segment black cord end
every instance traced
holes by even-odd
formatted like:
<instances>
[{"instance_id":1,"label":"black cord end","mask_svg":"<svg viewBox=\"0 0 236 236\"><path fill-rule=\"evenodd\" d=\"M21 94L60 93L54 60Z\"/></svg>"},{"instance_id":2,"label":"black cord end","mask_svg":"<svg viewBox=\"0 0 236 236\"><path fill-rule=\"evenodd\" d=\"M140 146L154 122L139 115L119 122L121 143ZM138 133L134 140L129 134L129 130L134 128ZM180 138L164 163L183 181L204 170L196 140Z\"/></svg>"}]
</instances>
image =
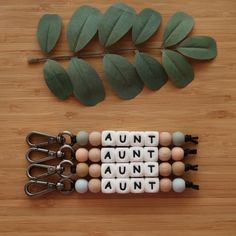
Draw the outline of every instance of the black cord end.
<instances>
[{"instance_id":1,"label":"black cord end","mask_svg":"<svg viewBox=\"0 0 236 236\"><path fill-rule=\"evenodd\" d=\"M184 149L184 155L185 157L189 155L189 154L193 154L193 155L197 154L197 149Z\"/></svg>"},{"instance_id":2,"label":"black cord end","mask_svg":"<svg viewBox=\"0 0 236 236\"><path fill-rule=\"evenodd\" d=\"M187 163L186 165L185 163L185 171L191 170L196 171L198 171L198 165L192 165Z\"/></svg>"},{"instance_id":3,"label":"black cord end","mask_svg":"<svg viewBox=\"0 0 236 236\"><path fill-rule=\"evenodd\" d=\"M190 135L185 135L185 142L191 142L197 144L198 144L198 140L200 138L196 136L194 137Z\"/></svg>"},{"instance_id":4,"label":"black cord end","mask_svg":"<svg viewBox=\"0 0 236 236\"><path fill-rule=\"evenodd\" d=\"M199 190L199 188L200 190L199 185L197 185L191 182L187 181L186 182L186 188L193 188L191 189Z\"/></svg>"}]
</instances>

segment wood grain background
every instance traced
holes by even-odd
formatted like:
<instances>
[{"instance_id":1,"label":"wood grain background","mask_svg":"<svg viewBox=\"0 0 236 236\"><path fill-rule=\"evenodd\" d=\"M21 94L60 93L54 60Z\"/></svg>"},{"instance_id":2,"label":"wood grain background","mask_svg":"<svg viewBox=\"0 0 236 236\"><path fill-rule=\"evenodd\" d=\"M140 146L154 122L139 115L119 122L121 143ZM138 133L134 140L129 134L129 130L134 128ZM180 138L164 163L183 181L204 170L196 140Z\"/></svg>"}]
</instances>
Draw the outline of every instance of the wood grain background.
<instances>
[{"instance_id":1,"label":"wood grain background","mask_svg":"<svg viewBox=\"0 0 236 236\"><path fill-rule=\"evenodd\" d=\"M134 99L129 101L122 101L115 96L106 81L104 81L107 94L105 101L94 107L84 107L73 97L65 101L60 101L50 93L45 84L42 73L43 64L27 65L27 58L33 56L42 56L35 38L36 27L40 16L46 13L58 13L63 18L63 30L61 39L53 55L69 54L65 34L66 26L74 10L82 4L91 4L104 12L113 1L98 0L88 1L60 0L56 1L44 0L0 0L0 11L0 115L1 128L0 139L1 146L0 165L0 235L81 235L112 236L170 235L236 235L236 148L235 144L236 138L236 66L235 62L236 48L236 0L197 1L181 0L125 1L133 6L138 12L145 7L151 7L160 12L163 17L161 29L147 44L160 45L164 26L169 16L179 10L189 13L195 20L194 35L210 35L218 41L218 56L215 60L207 62L193 62L196 80L184 89L176 89L170 82L158 92L152 92L146 89ZM179 130L200 135L199 155L190 161L200 164L200 171L196 173L188 173L186 179L192 180L200 184L200 192L188 190L184 194L130 195L124 196L82 195L74 194L67 196L56 193L40 199L32 200L26 197L23 191L23 187L26 181L25 171L27 164L24 157L26 151L25 136L32 130L38 130L56 134L60 131L69 130L76 132L80 130L101 130L105 129L174 131ZM104 78L100 58L88 60L97 70ZM129 35L116 45L120 47L131 45ZM96 38L85 50L100 50ZM158 58L161 54L157 51L150 52ZM127 57L132 61L133 54L128 52ZM68 62L61 63L66 66Z\"/></svg>"}]
</instances>

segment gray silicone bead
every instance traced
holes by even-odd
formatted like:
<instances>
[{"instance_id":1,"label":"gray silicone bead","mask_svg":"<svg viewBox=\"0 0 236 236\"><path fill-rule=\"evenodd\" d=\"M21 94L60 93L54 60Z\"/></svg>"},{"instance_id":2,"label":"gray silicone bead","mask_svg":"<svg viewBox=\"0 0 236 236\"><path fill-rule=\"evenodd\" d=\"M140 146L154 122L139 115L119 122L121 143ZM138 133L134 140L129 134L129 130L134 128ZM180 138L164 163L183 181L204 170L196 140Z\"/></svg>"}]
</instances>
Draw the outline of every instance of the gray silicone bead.
<instances>
[{"instance_id":1,"label":"gray silicone bead","mask_svg":"<svg viewBox=\"0 0 236 236\"><path fill-rule=\"evenodd\" d=\"M181 133L183 132L176 131L178 132L174 132L172 135L172 141L175 146L180 146L184 144L185 140L185 134Z\"/></svg>"},{"instance_id":2,"label":"gray silicone bead","mask_svg":"<svg viewBox=\"0 0 236 236\"><path fill-rule=\"evenodd\" d=\"M88 144L89 136L88 132L84 131L80 131L76 136L76 140L79 145L84 146Z\"/></svg>"},{"instance_id":3,"label":"gray silicone bead","mask_svg":"<svg viewBox=\"0 0 236 236\"><path fill-rule=\"evenodd\" d=\"M186 185L184 179L180 178L175 178L172 183L172 187L174 192L180 193L184 191L186 187Z\"/></svg>"}]
</instances>

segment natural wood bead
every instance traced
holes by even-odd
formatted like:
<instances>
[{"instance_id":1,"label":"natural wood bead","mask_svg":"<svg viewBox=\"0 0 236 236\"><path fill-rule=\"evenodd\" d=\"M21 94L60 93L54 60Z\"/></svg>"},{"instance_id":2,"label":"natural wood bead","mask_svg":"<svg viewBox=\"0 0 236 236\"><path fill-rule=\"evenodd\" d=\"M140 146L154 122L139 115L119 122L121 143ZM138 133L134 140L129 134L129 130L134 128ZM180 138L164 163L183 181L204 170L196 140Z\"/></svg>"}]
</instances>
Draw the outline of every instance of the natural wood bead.
<instances>
[{"instance_id":1,"label":"natural wood bead","mask_svg":"<svg viewBox=\"0 0 236 236\"><path fill-rule=\"evenodd\" d=\"M89 174L90 176L95 178L100 177L101 173L101 165L97 164L91 164L89 167Z\"/></svg>"},{"instance_id":2,"label":"natural wood bead","mask_svg":"<svg viewBox=\"0 0 236 236\"><path fill-rule=\"evenodd\" d=\"M99 193L101 190L101 181L98 179L91 179L88 184L88 188L90 192L95 193Z\"/></svg>"},{"instance_id":3,"label":"natural wood bead","mask_svg":"<svg viewBox=\"0 0 236 236\"><path fill-rule=\"evenodd\" d=\"M98 148L93 148L89 150L89 160L92 162L99 162L101 159L101 150Z\"/></svg>"},{"instance_id":4,"label":"natural wood bead","mask_svg":"<svg viewBox=\"0 0 236 236\"><path fill-rule=\"evenodd\" d=\"M171 156L171 150L167 147L161 147L159 150L159 159L162 161L166 161L170 160Z\"/></svg>"},{"instance_id":5,"label":"natural wood bead","mask_svg":"<svg viewBox=\"0 0 236 236\"><path fill-rule=\"evenodd\" d=\"M166 162L164 162L160 164L159 167L159 171L160 175L165 177L171 175L171 173L172 169L170 164Z\"/></svg>"},{"instance_id":6,"label":"natural wood bead","mask_svg":"<svg viewBox=\"0 0 236 236\"><path fill-rule=\"evenodd\" d=\"M159 138L160 140L159 141L161 146L167 146L171 145L172 141L172 135L168 132L161 132Z\"/></svg>"},{"instance_id":7,"label":"natural wood bead","mask_svg":"<svg viewBox=\"0 0 236 236\"><path fill-rule=\"evenodd\" d=\"M184 174L185 170L185 164L183 162L177 161L178 162L174 162L172 165L172 173L177 176L180 176Z\"/></svg>"},{"instance_id":8,"label":"natural wood bead","mask_svg":"<svg viewBox=\"0 0 236 236\"><path fill-rule=\"evenodd\" d=\"M99 132L94 131L90 133L89 136L89 143L93 146L99 146L101 143L101 133Z\"/></svg>"},{"instance_id":9,"label":"natural wood bead","mask_svg":"<svg viewBox=\"0 0 236 236\"><path fill-rule=\"evenodd\" d=\"M85 163L81 163L77 164L76 168L76 172L79 177L84 177L88 175L89 169L88 165Z\"/></svg>"},{"instance_id":10,"label":"natural wood bead","mask_svg":"<svg viewBox=\"0 0 236 236\"><path fill-rule=\"evenodd\" d=\"M173 160L178 161L183 160L184 156L184 149L180 147L174 147L171 151L172 158Z\"/></svg>"},{"instance_id":11,"label":"natural wood bead","mask_svg":"<svg viewBox=\"0 0 236 236\"><path fill-rule=\"evenodd\" d=\"M163 192L170 192L172 188L172 181L168 178L162 178L160 181L160 191Z\"/></svg>"},{"instance_id":12,"label":"natural wood bead","mask_svg":"<svg viewBox=\"0 0 236 236\"><path fill-rule=\"evenodd\" d=\"M75 154L76 158L78 162L86 162L88 159L88 150L84 148L81 148L77 149L77 150Z\"/></svg>"}]
</instances>

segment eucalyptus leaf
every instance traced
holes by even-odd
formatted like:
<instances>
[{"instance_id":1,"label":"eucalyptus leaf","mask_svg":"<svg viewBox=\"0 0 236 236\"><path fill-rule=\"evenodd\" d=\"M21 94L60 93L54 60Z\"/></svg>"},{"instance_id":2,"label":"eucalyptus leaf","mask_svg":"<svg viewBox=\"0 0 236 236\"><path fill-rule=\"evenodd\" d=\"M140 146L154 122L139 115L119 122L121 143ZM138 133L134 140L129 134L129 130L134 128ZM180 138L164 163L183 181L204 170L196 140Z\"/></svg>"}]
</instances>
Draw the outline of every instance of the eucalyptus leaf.
<instances>
[{"instance_id":1,"label":"eucalyptus leaf","mask_svg":"<svg viewBox=\"0 0 236 236\"><path fill-rule=\"evenodd\" d=\"M174 51L165 49L167 50L163 50L162 58L162 62L167 74L176 87L182 88L188 85L194 78L194 74L193 69L191 65L182 55Z\"/></svg>"},{"instance_id":2,"label":"eucalyptus leaf","mask_svg":"<svg viewBox=\"0 0 236 236\"><path fill-rule=\"evenodd\" d=\"M160 13L153 10L149 8L145 8L137 15L135 20L133 24L132 31L132 39L135 45L141 44L142 43L146 41L156 32L160 25L162 19Z\"/></svg>"},{"instance_id":3,"label":"eucalyptus leaf","mask_svg":"<svg viewBox=\"0 0 236 236\"><path fill-rule=\"evenodd\" d=\"M156 59L145 53L136 52L135 59L135 65L137 72L144 83L149 89L153 90L157 90L161 88L167 81L167 75L163 67Z\"/></svg>"},{"instance_id":4,"label":"eucalyptus leaf","mask_svg":"<svg viewBox=\"0 0 236 236\"><path fill-rule=\"evenodd\" d=\"M135 18L135 13L134 9L127 5L123 3L117 3L108 8L108 9L102 19L98 30L99 35L99 39L100 41L103 46L108 47L115 43L125 35L131 28L133 24L133 22Z\"/></svg>"},{"instance_id":5,"label":"eucalyptus leaf","mask_svg":"<svg viewBox=\"0 0 236 236\"><path fill-rule=\"evenodd\" d=\"M102 17L102 15L98 9L88 6L84 5L77 9L73 15L72 16L68 25L67 34L67 39L69 48L74 52L77 52L84 48L95 35L97 33L98 27L99 24Z\"/></svg>"},{"instance_id":6,"label":"eucalyptus leaf","mask_svg":"<svg viewBox=\"0 0 236 236\"><path fill-rule=\"evenodd\" d=\"M215 58L217 54L217 49L215 40L213 38L206 36L193 36L186 39L182 42L180 43L176 49L177 51L186 56L195 59L202 60L206 60Z\"/></svg>"},{"instance_id":7,"label":"eucalyptus leaf","mask_svg":"<svg viewBox=\"0 0 236 236\"><path fill-rule=\"evenodd\" d=\"M70 61L67 71L69 75L73 85L74 89L74 94L77 99L83 104L87 106L92 106L97 104L105 99L105 92L103 84L99 77L97 73L90 64L89 64L85 61L81 59L76 58L72 58Z\"/></svg>"},{"instance_id":8,"label":"eucalyptus leaf","mask_svg":"<svg viewBox=\"0 0 236 236\"><path fill-rule=\"evenodd\" d=\"M48 59L44 66L44 78L47 85L53 94L61 99L65 99L72 94L73 90L72 84L68 75L66 71L60 64L55 61L51 60Z\"/></svg>"},{"instance_id":9,"label":"eucalyptus leaf","mask_svg":"<svg viewBox=\"0 0 236 236\"><path fill-rule=\"evenodd\" d=\"M53 14L46 14L42 16L39 22L37 30L37 38L39 45L41 49L44 53L49 53L55 46L60 36L61 32L62 23L61 22L61 18L59 15Z\"/></svg>"},{"instance_id":10,"label":"eucalyptus leaf","mask_svg":"<svg viewBox=\"0 0 236 236\"><path fill-rule=\"evenodd\" d=\"M136 71L134 66L127 60L123 57L118 55L112 54L106 54L103 59L103 66L105 73L106 77L112 88L119 97L123 99L131 99L138 95L142 90L143 88L143 83L141 79L139 77Z\"/></svg>"},{"instance_id":11,"label":"eucalyptus leaf","mask_svg":"<svg viewBox=\"0 0 236 236\"><path fill-rule=\"evenodd\" d=\"M174 45L178 43L182 40L189 34L193 27L194 23L193 17L183 12L178 12L176 13L170 17L166 25L164 32L163 42L163 46L166 48Z\"/></svg>"}]
</instances>

